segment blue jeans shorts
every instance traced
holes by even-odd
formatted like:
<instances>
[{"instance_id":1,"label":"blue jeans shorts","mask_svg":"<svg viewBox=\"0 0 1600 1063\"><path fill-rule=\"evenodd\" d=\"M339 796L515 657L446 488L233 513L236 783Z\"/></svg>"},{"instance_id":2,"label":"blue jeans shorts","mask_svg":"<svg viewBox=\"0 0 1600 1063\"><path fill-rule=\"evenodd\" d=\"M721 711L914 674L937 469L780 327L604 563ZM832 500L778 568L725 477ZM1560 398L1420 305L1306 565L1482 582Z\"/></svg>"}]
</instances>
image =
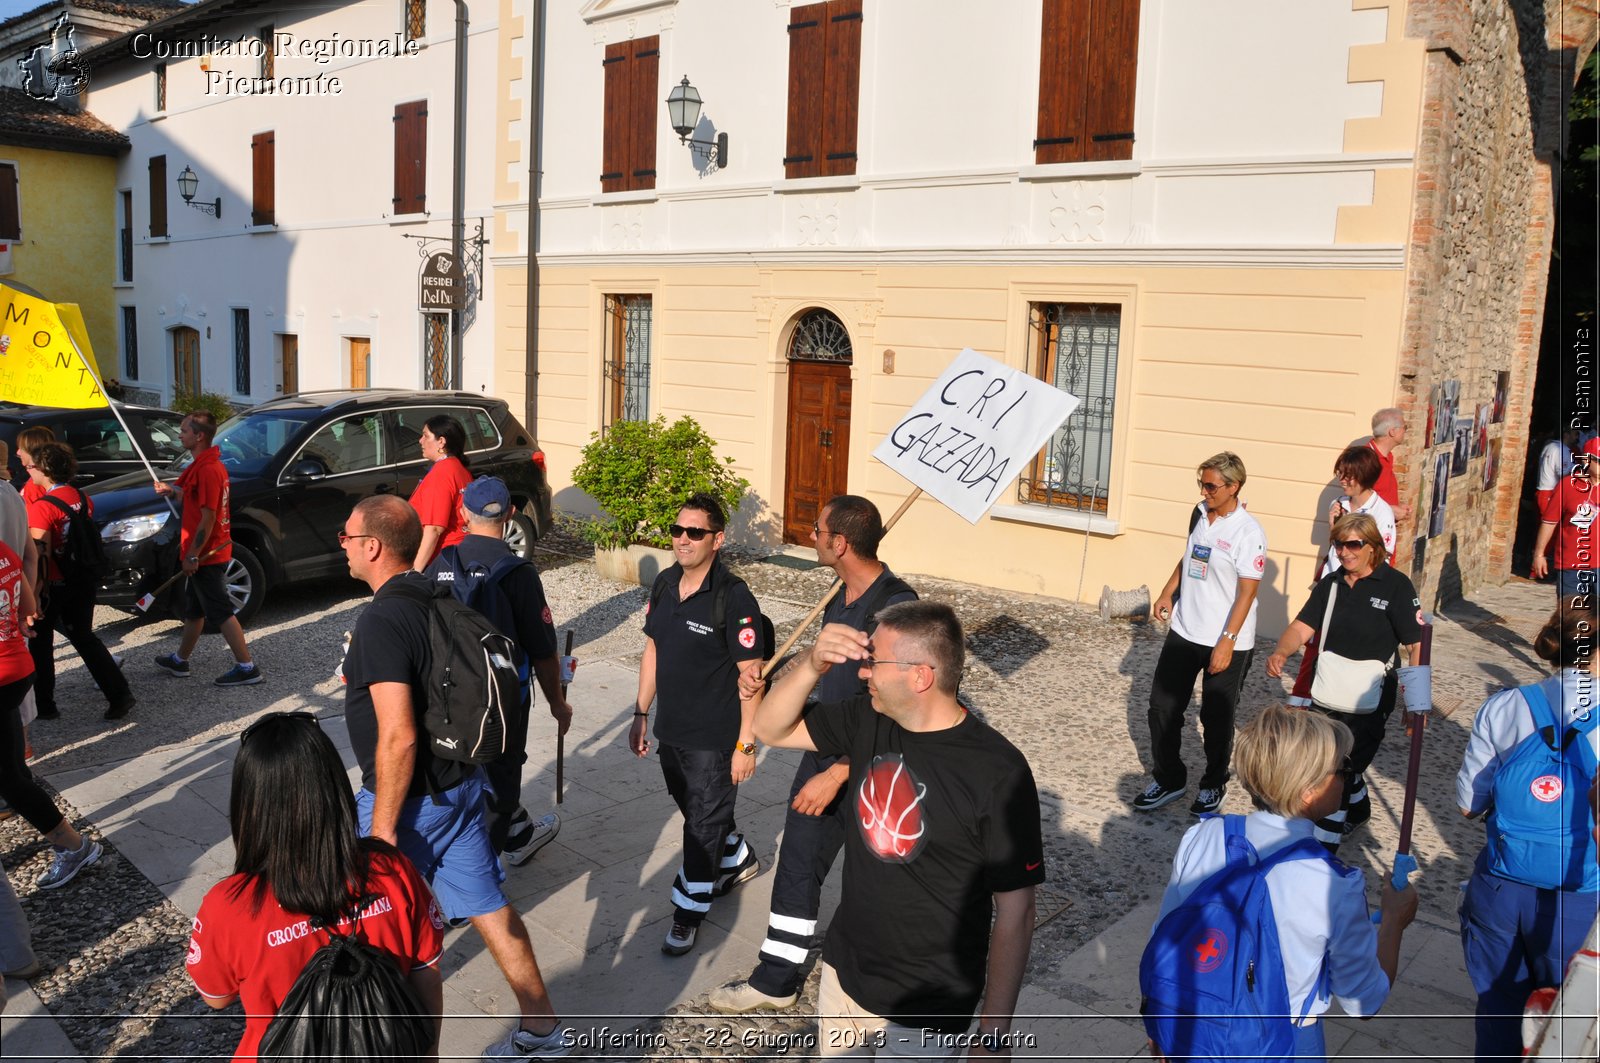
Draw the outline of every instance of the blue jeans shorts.
<instances>
[{"instance_id":1,"label":"blue jeans shorts","mask_svg":"<svg viewBox=\"0 0 1600 1063\"><path fill-rule=\"evenodd\" d=\"M491 846L486 824L486 793L481 773L476 771L457 786L440 794L438 805L428 794L407 799L402 806L397 831L399 848L430 884L445 916L452 920L486 915L508 905L500 886L506 876ZM366 835L371 828L374 794L363 788L357 792L356 801L361 832Z\"/></svg>"}]
</instances>

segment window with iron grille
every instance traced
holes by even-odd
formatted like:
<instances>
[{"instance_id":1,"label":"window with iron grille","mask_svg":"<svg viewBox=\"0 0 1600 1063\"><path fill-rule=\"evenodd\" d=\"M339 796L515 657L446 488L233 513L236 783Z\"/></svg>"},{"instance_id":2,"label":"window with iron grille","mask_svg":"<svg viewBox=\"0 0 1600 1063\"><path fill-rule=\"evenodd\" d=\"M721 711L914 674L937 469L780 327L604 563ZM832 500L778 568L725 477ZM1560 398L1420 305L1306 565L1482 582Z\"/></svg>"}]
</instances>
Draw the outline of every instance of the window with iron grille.
<instances>
[{"instance_id":1,"label":"window with iron grille","mask_svg":"<svg viewBox=\"0 0 1600 1063\"><path fill-rule=\"evenodd\" d=\"M650 295L607 295L605 299L606 326L603 369L606 383L603 428L619 421L643 421L649 418L649 398L653 301Z\"/></svg>"},{"instance_id":2,"label":"window with iron grille","mask_svg":"<svg viewBox=\"0 0 1600 1063\"><path fill-rule=\"evenodd\" d=\"M426 0L404 0L405 16L405 40L410 41L421 41L425 35L426 19Z\"/></svg>"},{"instance_id":3,"label":"window with iron grille","mask_svg":"<svg viewBox=\"0 0 1600 1063\"><path fill-rule=\"evenodd\" d=\"M233 319L234 363L234 388L237 395L248 395L250 391L250 359L249 310L244 308L234 308L232 313Z\"/></svg>"},{"instance_id":4,"label":"window with iron grille","mask_svg":"<svg viewBox=\"0 0 1600 1063\"><path fill-rule=\"evenodd\" d=\"M164 112L167 108L167 66L164 62L154 66L155 92L154 108L156 112Z\"/></svg>"},{"instance_id":5,"label":"window with iron grille","mask_svg":"<svg viewBox=\"0 0 1600 1063\"><path fill-rule=\"evenodd\" d=\"M270 24L259 29L258 37L260 44L259 69L259 77L268 80L275 78L275 27Z\"/></svg>"},{"instance_id":6,"label":"window with iron grille","mask_svg":"<svg viewBox=\"0 0 1600 1063\"><path fill-rule=\"evenodd\" d=\"M1121 307L1114 304L1053 304L1031 304L1029 326L1030 364L1040 379L1079 398L1081 405L1053 435L1019 481L1018 501L1094 513L1106 513L1110 489Z\"/></svg>"},{"instance_id":7,"label":"window with iron grille","mask_svg":"<svg viewBox=\"0 0 1600 1063\"><path fill-rule=\"evenodd\" d=\"M450 388L451 366L451 344L450 315L446 313L424 313L424 367L425 375L424 388L442 390Z\"/></svg>"},{"instance_id":8,"label":"window with iron grille","mask_svg":"<svg viewBox=\"0 0 1600 1063\"><path fill-rule=\"evenodd\" d=\"M139 375L136 308L132 306L121 306L124 376L130 380L137 380Z\"/></svg>"},{"instance_id":9,"label":"window with iron grille","mask_svg":"<svg viewBox=\"0 0 1600 1063\"><path fill-rule=\"evenodd\" d=\"M132 226L133 204L133 194L131 190L122 190L119 195L121 213L119 235L119 279L123 282L131 282L133 278L133 231Z\"/></svg>"}]
</instances>

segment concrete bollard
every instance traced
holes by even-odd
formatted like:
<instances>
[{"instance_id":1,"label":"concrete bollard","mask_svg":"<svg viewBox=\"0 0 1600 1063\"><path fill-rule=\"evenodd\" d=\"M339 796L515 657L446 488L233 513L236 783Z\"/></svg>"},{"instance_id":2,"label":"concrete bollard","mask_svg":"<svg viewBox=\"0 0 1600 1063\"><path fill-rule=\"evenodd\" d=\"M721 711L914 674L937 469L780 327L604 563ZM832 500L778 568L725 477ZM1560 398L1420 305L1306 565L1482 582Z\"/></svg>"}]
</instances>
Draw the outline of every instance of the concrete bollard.
<instances>
[{"instance_id":1,"label":"concrete bollard","mask_svg":"<svg viewBox=\"0 0 1600 1063\"><path fill-rule=\"evenodd\" d=\"M1129 619L1146 622L1150 619L1151 597L1148 586L1141 586L1135 589L1120 591L1114 591L1106 584L1099 599L1099 613L1103 621L1108 621L1114 618Z\"/></svg>"}]
</instances>

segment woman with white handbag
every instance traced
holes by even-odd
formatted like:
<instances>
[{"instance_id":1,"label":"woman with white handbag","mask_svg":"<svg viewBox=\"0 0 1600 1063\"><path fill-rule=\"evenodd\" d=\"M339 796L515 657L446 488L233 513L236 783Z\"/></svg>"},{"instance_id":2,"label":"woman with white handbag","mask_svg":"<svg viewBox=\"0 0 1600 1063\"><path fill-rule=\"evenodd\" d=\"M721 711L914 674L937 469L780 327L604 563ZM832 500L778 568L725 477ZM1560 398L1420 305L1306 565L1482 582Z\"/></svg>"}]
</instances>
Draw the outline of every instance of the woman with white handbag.
<instances>
[{"instance_id":1,"label":"woman with white handbag","mask_svg":"<svg viewBox=\"0 0 1600 1063\"><path fill-rule=\"evenodd\" d=\"M1280 678L1288 659L1316 635L1320 644L1311 690L1312 708L1347 723L1355 739L1350 759L1353 776L1340 811L1317 822L1316 836L1324 845L1335 852L1344 833L1371 818L1370 802L1362 775L1374 757L1397 699L1398 683L1395 668L1400 648L1405 651L1408 664L1415 664L1423 619L1417 592L1408 577L1386 563L1388 555L1378 523L1365 513L1348 513L1332 523L1331 542L1341 568L1319 580L1302 610L1280 639L1266 666L1269 677Z\"/></svg>"}]
</instances>

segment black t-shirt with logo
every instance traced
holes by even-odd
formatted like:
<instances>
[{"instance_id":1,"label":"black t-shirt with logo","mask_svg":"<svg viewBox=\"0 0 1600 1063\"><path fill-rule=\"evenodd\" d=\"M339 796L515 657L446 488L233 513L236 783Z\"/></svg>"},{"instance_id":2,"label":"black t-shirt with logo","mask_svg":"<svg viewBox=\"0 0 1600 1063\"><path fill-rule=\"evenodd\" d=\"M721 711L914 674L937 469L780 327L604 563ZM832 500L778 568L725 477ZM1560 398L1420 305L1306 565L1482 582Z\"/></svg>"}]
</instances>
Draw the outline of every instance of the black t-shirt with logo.
<instances>
[{"instance_id":1,"label":"black t-shirt with logo","mask_svg":"<svg viewBox=\"0 0 1600 1063\"><path fill-rule=\"evenodd\" d=\"M1407 576L1387 564L1377 566L1371 575L1358 580L1353 587L1345 583L1342 569L1320 579L1296 619L1315 630L1322 629L1329 594L1337 580L1337 591L1328 632L1322 633L1319 648L1353 660L1387 661L1396 655L1397 646L1417 643L1421 636L1420 602L1414 586Z\"/></svg>"},{"instance_id":2,"label":"black t-shirt with logo","mask_svg":"<svg viewBox=\"0 0 1600 1063\"><path fill-rule=\"evenodd\" d=\"M362 787L375 793L376 778L375 758L378 729L370 689L371 684L393 682L411 686L413 713L418 734L415 766L407 797L429 793L429 780L439 792L457 786L474 768L464 763L436 758L430 753L423 715L426 708L426 679L431 660L429 629L431 607L400 588L402 583L426 595L432 593L432 582L421 573L407 572L391 577L377 592L357 620L343 667L346 681L345 717L352 748L362 772Z\"/></svg>"},{"instance_id":3,"label":"black t-shirt with logo","mask_svg":"<svg viewBox=\"0 0 1600 1063\"><path fill-rule=\"evenodd\" d=\"M951 729L912 733L873 710L869 696L816 707L805 720L819 754L849 756L851 767L846 797L845 865L841 901L827 934L822 957L836 970L843 991L873 1013L906 1026L950 1032L965 1031L985 989L992 895L1039 884L1044 880L1040 814L1035 783L1026 759L1008 740L969 714Z\"/></svg>"},{"instance_id":4,"label":"black t-shirt with logo","mask_svg":"<svg viewBox=\"0 0 1600 1063\"><path fill-rule=\"evenodd\" d=\"M731 750L738 740L741 718L737 682L739 663L762 659L765 651L759 608L747 585L733 576L715 559L699 588L680 601L681 564L674 564L656 579L642 630L655 644L657 703L654 732L658 742L689 750ZM719 584L725 587L724 629L719 636L714 623L714 593Z\"/></svg>"}]
</instances>

